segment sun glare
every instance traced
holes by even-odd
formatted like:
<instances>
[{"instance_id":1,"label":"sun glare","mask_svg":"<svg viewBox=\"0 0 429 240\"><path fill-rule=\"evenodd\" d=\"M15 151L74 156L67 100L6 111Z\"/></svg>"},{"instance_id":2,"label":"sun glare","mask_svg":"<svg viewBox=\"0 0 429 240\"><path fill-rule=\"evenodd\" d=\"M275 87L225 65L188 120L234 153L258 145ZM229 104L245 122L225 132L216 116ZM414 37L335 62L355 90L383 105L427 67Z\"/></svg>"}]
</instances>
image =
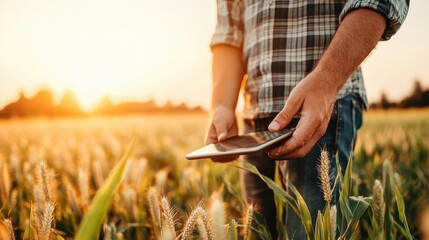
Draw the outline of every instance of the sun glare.
<instances>
[{"instance_id":1,"label":"sun glare","mask_svg":"<svg viewBox=\"0 0 429 240\"><path fill-rule=\"evenodd\" d=\"M184 101L204 105L209 85L209 39L214 26L214 4L194 0L188 3L163 1L158 2L136 1L124 2L114 1L110 2L86 1L30 3L25 8L20 1L0 1L0 89L8 96L0 96L1 106L8 98L13 100L20 88L30 93L36 91L39 85L55 90L56 96L67 90L73 91L84 109L91 110L104 95L110 95L120 101L150 99L148 98ZM197 94L189 94L188 84L202 90ZM211 22L194 20L206 17L208 11L212 14ZM178 6L189 6L192 12L176 11Z\"/></svg>"}]
</instances>

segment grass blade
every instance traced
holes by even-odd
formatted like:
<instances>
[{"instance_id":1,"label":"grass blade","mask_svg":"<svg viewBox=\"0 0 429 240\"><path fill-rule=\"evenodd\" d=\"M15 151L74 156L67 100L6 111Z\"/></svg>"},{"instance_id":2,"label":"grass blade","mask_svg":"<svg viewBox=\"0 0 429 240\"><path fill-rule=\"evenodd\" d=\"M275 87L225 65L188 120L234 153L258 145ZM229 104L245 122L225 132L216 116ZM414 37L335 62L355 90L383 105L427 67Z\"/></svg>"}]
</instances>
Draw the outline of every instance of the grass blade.
<instances>
[{"instance_id":1,"label":"grass blade","mask_svg":"<svg viewBox=\"0 0 429 240\"><path fill-rule=\"evenodd\" d=\"M383 177L384 198L386 203L385 212L384 227L385 239L388 240L394 239L393 230L393 217L390 211L390 208L392 200L392 185L390 176L391 168L390 163L386 160L383 164L383 173L382 171Z\"/></svg>"},{"instance_id":2,"label":"grass blade","mask_svg":"<svg viewBox=\"0 0 429 240\"><path fill-rule=\"evenodd\" d=\"M294 194L297 199L296 201L287 191L285 191L282 187L277 184L271 179L263 175L258 171L256 167L247 162L242 161L242 166L235 164L234 166L238 167L251 172L258 175L268 186L280 200L288 204L293 210L300 218L307 234L308 239L314 239L314 235L312 225L312 220L307 206L304 200L301 195L298 191L293 184L288 181L288 187Z\"/></svg>"},{"instance_id":3,"label":"grass blade","mask_svg":"<svg viewBox=\"0 0 429 240\"><path fill-rule=\"evenodd\" d=\"M300 215L298 215L300 218L304 226L304 228L307 234L308 239L314 239L314 234L313 230L311 214L310 213L307 205L305 201L302 196L293 184L289 181L288 182L288 187L294 194L297 199L298 206L297 207L299 211Z\"/></svg>"},{"instance_id":4,"label":"grass blade","mask_svg":"<svg viewBox=\"0 0 429 240\"><path fill-rule=\"evenodd\" d=\"M402 231L403 235L408 239L413 239L413 238L410 232L406 217L405 212L405 206L403 198L398 187L395 182L391 179L393 189L397 207L398 211L399 219L402 223L403 225L404 231Z\"/></svg>"},{"instance_id":5,"label":"grass blade","mask_svg":"<svg viewBox=\"0 0 429 240\"><path fill-rule=\"evenodd\" d=\"M236 164L232 164L232 165L242 169L253 173L258 175L268 186L269 188L273 190L274 194L283 202L288 203L291 207L296 213L299 213L295 199L287 192L280 186L276 184L273 180L263 175L258 171L256 167L247 162L243 161L242 160L242 165Z\"/></svg>"},{"instance_id":6,"label":"grass blade","mask_svg":"<svg viewBox=\"0 0 429 240\"><path fill-rule=\"evenodd\" d=\"M75 239L80 240L89 240L98 239L100 231L101 226L113 199L113 197L117 189L123 178L123 176L128 165L128 160L134 148L137 141L135 137L131 145L120 161L116 165L112 170L109 175L102 187L97 191L89 207L88 212L84 216L77 233Z\"/></svg>"}]
</instances>

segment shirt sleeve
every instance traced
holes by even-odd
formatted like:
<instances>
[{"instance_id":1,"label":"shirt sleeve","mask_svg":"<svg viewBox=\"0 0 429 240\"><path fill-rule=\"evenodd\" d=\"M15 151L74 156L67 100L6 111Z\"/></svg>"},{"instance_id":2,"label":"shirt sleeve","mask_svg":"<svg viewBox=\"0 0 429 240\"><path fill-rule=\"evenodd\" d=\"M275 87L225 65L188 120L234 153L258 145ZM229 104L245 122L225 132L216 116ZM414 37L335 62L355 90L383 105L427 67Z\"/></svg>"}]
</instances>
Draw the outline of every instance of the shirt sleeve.
<instances>
[{"instance_id":1,"label":"shirt sleeve","mask_svg":"<svg viewBox=\"0 0 429 240\"><path fill-rule=\"evenodd\" d=\"M212 40L210 46L212 48L216 46L221 44L225 44L233 46L233 47L242 48L243 42L243 19L242 21L243 13L243 7L242 0L217 0L217 23L215 31L213 35Z\"/></svg>"},{"instance_id":2,"label":"shirt sleeve","mask_svg":"<svg viewBox=\"0 0 429 240\"><path fill-rule=\"evenodd\" d=\"M382 40L388 40L397 32L404 21L407 15L409 7L409 0L350 0L346 2L346 3L340 15L340 22L344 19L347 14L352 11L360 8L364 8L371 9L377 12L385 17L387 25L385 30L382 36Z\"/></svg>"}]
</instances>

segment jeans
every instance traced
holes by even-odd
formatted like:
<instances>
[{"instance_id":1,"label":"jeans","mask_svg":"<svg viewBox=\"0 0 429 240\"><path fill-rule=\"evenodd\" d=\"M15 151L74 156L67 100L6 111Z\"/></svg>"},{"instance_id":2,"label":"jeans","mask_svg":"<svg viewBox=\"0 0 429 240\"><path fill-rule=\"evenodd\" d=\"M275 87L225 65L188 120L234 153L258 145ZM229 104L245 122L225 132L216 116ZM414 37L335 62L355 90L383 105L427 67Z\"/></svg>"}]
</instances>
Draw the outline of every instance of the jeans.
<instances>
[{"instance_id":1,"label":"jeans","mask_svg":"<svg viewBox=\"0 0 429 240\"><path fill-rule=\"evenodd\" d=\"M317 170L321 149L325 147L329 154L331 169L331 187L333 186L337 171L336 162L336 155L338 155L339 162L344 175L348 161L351 156L353 150L356 137L356 133L362 124L362 102L357 94L351 93L336 101L333 113L324 136L322 136L313 148L304 158L286 161L280 161L279 166L280 171L283 181L287 179L293 183L303 197L309 208L314 228L318 210L322 211L326 203L323 199L323 194L320 188ZM241 180L244 187L244 195L247 202L253 204L256 210L265 216L268 229L273 237L273 239L277 239L276 220L276 209L272 190L256 175L245 171L241 171ZM285 205L285 214L284 219L287 233L290 239L306 239L306 235L301 221L292 209ZM259 152L244 157L245 160L255 165L262 174L273 179L275 172L275 161L269 158L265 152ZM263 119L245 120L244 133L263 131L267 130L269 124L275 116ZM338 200L338 189L334 193L331 205L335 205ZM293 121L291 127L298 123Z\"/></svg>"}]
</instances>

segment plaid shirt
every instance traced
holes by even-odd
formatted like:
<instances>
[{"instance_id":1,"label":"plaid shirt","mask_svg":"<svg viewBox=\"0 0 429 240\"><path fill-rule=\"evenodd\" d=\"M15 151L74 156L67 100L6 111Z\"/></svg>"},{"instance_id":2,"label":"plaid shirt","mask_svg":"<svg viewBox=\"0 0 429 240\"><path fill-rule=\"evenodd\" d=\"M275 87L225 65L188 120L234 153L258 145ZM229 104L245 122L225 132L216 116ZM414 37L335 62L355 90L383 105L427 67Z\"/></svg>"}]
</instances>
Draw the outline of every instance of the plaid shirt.
<instances>
[{"instance_id":1,"label":"plaid shirt","mask_svg":"<svg viewBox=\"0 0 429 240\"><path fill-rule=\"evenodd\" d=\"M387 26L383 35L382 39L387 40L397 31L403 22L408 12L409 0L277 0L217 0L217 7L218 22L211 44L212 48L220 44L226 44L242 49L244 66L246 66L247 80L245 86L245 106L244 117L249 119L267 117L281 111L288 96L292 89L313 69L332 39L342 19L350 12L359 8L369 8L383 15L387 21ZM341 98L350 92L358 93L367 107L367 101L361 68L358 68L349 78L340 91L337 98Z\"/></svg>"}]
</instances>

